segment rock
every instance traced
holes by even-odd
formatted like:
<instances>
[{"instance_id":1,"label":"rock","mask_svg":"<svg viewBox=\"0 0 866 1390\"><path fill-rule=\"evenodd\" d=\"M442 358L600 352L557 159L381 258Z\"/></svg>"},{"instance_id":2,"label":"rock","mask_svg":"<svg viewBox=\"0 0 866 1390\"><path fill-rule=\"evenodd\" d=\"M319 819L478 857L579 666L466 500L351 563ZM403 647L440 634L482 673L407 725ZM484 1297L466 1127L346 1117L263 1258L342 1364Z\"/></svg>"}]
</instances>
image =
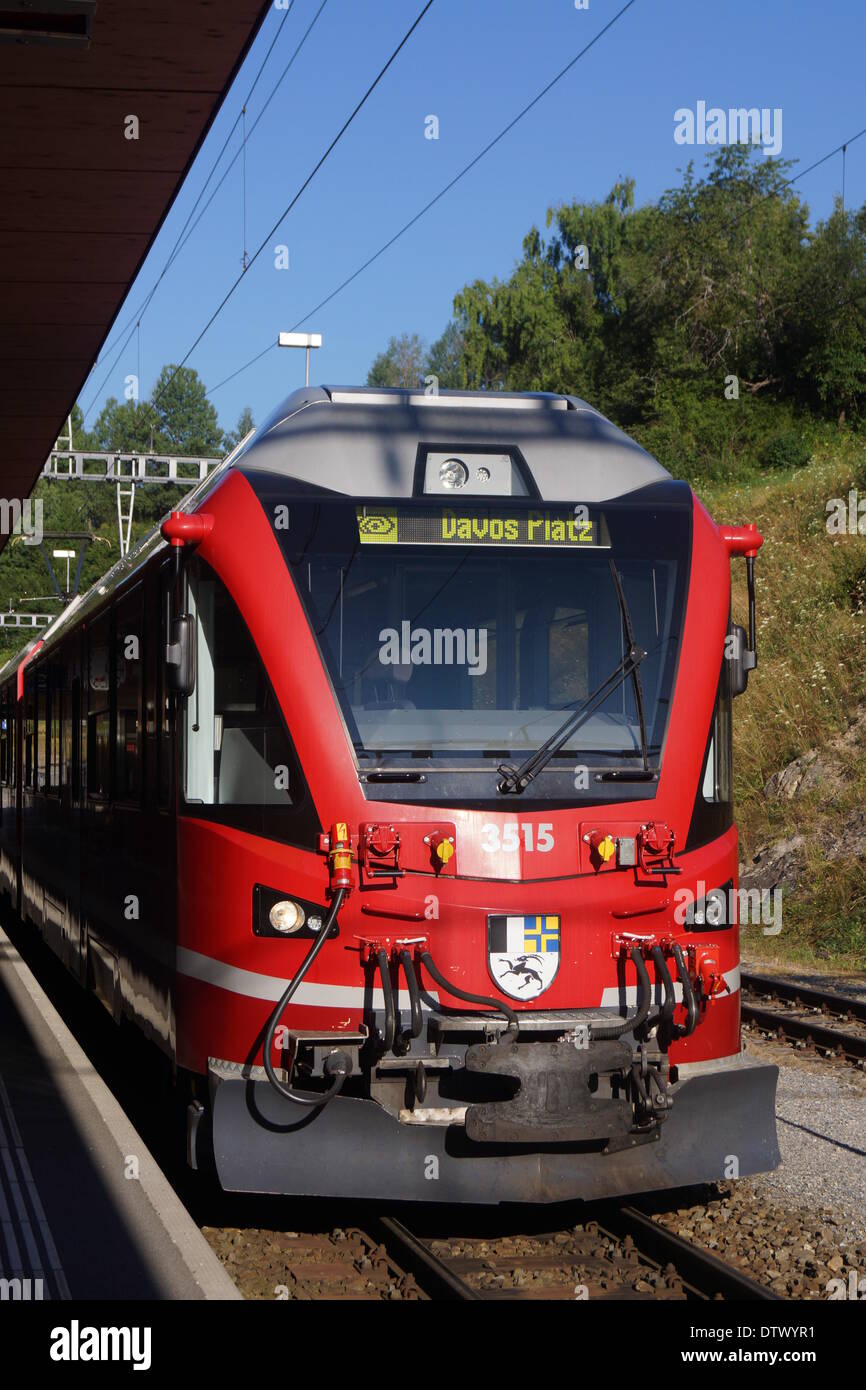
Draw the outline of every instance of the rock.
<instances>
[{"instance_id":1,"label":"rock","mask_svg":"<svg viewBox=\"0 0 866 1390\"><path fill-rule=\"evenodd\" d=\"M827 760L819 758L816 750L811 750L805 754L795 759L780 771L775 773L768 779L763 788L764 796L769 800L791 800L821 784L826 778L831 766Z\"/></svg>"},{"instance_id":2,"label":"rock","mask_svg":"<svg viewBox=\"0 0 866 1390\"><path fill-rule=\"evenodd\" d=\"M866 852L866 812L859 806L850 813L823 846L827 860L863 857Z\"/></svg>"},{"instance_id":3,"label":"rock","mask_svg":"<svg viewBox=\"0 0 866 1390\"><path fill-rule=\"evenodd\" d=\"M795 887L799 879L805 856L806 839L802 834L759 847L751 863L740 866L740 887L771 891L780 887Z\"/></svg>"},{"instance_id":4,"label":"rock","mask_svg":"<svg viewBox=\"0 0 866 1390\"><path fill-rule=\"evenodd\" d=\"M798 757L768 779L763 788L765 797L770 800L792 800L820 788L822 801L829 800L838 793L850 778L844 761L866 749L866 706L862 706L847 729L829 741L825 752L813 748Z\"/></svg>"}]
</instances>

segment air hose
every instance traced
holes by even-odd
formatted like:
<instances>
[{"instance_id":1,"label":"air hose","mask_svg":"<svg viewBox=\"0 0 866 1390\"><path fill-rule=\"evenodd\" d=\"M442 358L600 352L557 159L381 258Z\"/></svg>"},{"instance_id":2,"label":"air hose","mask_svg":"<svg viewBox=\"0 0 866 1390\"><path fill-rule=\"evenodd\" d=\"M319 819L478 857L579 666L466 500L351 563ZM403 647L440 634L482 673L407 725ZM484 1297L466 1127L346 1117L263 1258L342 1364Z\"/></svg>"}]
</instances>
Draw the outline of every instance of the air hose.
<instances>
[{"instance_id":1,"label":"air hose","mask_svg":"<svg viewBox=\"0 0 866 1390\"><path fill-rule=\"evenodd\" d=\"M507 1035L511 1034L510 1041L515 1041L519 1030L519 1022L517 1013L507 1005L495 999L470 993L460 989L445 978L436 966L428 950L420 953L420 960L436 983L448 993L457 998L469 1002L482 1005L506 1017L508 1021L508 1028L498 1036L497 1042L501 1042Z\"/></svg>"},{"instance_id":2,"label":"air hose","mask_svg":"<svg viewBox=\"0 0 866 1390\"><path fill-rule=\"evenodd\" d=\"M664 1002L658 1020L664 1029L669 1029L675 1009L676 1001L673 981L665 960L664 953L660 945L654 945L651 952L656 971L656 978L663 984L664 994Z\"/></svg>"},{"instance_id":3,"label":"air hose","mask_svg":"<svg viewBox=\"0 0 866 1390\"><path fill-rule=\"evenodd\" d=\"M645 1021L649 1012L651 1000L651 987L647 970L641 952L636 946L629 951L629 957L634 964L637 972L639 984L639 1002L635 1014L624 1019L607 1024L597 1024L593 1022L590 1026L590 1037L594 1040L609 1040L619 1038L626 1032L637 1028Z\"/></svg>"},{"instance_id":4,"label":"air hose","mask_svg":"<svg viewBox=\"0 0 866 1390\"><path fill-rule=\"evenodd\" d=\"M677 967L678 978L682 986L683 994L683 1002L687 1011L687 1024L678 1027L677 1036L688 1036L694 1032L698 1021L698 1007L681 946L677 943L673 943L672 950Z\"/></svg>"},{"instance_id":5,"label":"air hose","mask_svg":"<svg viewBox=\"0 0 866 1390\"><path fill-rule=\"evenodd\" d=\"M338 1095L352 1068L349 1056L344 1052L337 1052L325 1059L324 1070L330 1081L329 1089L321 1093L298 1093L282 1083L276 1074L271 1058L275 1034L281 1018L290 1001L318 955L329 935L345 896L345 889L338 889L324 920L307 954L277 1004L268 1023L263 1046L263 1059L268 1081L279 1094L289 1100L306 1107L323 1107Z\"/></svg>"}]
</instances>

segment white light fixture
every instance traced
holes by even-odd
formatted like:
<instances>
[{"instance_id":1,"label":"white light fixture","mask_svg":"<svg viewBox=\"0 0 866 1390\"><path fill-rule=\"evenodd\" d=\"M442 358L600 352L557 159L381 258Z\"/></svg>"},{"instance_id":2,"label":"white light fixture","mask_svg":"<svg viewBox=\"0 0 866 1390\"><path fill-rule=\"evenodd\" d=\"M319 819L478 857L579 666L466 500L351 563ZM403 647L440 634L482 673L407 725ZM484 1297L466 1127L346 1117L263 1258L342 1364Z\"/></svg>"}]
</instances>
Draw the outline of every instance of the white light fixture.
<instances>
[{"instance_id":1,"label":"white light fixture","mask_svg":"<svg viewBox=\"0 0 866 1390\"><path fill-rule=\"evenodd\" d=\"M278 338L278 347L305 348L306 355L305 385L309 387L310 349L322 347L322 334L316 333L280 332Z\"/></svg>"},{"instance_id":2,"label":"white light fixture","mask_svg":"<svg viewBox=\"0 0 866 1390\"><path fill-rule=\"evenodd\" d=\"M272 906L269 913L269 920L273 929L283 934L292 934L298 931L303 927L305 920L305 914L302 907L297 903L291 900L280 900Z\"/></svg>"},{"instance_id":3,"label":"white light fixture","mask_svg":"<svg viewBox=\"0 0 866 1390\"><path fill-rule=\"evenodd\" d=\"M460 459L450 458L441 465L439 472L439 479L443 487L449 490L458 489L465 486L469 476L467 467Z\"/></svg>"},{"instance_id":4,"label":"white light fixture","mask_svg":"<svg viewBox=\"0 0 866 1390\"><path fill-rule=\"evenodd\" d=\"M77 552L73 549L54 549L52 553L54 558L65 559L67 563L66 590L69 593L70 583L70 561L75 558Z\"/></svg>"}]
</instances>

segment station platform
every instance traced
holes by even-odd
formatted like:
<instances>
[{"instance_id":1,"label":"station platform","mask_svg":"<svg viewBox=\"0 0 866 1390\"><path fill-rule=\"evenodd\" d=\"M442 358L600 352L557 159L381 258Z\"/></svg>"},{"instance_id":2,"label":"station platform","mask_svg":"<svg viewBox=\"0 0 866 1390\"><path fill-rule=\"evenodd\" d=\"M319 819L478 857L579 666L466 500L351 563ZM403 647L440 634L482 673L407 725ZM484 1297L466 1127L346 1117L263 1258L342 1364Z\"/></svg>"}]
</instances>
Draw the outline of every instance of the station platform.
<instances>
[{"instance_id":1,"label":"station platform","mask_svg":"<svg viewBox=\"0 0 866 1390\"><path fill-rule=\"evenodd\" d=\"M0 927L0 1300L178 1300L241 1299L240 1295L146 1147L4 931Z\"/></svg>"}]
</instances>

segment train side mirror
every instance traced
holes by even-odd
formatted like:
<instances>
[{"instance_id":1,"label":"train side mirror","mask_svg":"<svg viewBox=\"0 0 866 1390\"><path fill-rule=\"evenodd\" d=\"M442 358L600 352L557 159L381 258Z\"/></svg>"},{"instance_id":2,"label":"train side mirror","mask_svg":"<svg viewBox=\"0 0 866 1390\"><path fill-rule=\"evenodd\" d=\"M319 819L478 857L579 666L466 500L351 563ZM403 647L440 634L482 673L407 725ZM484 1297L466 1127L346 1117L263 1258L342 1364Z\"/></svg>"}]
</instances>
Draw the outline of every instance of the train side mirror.
<instances>
[{"instance_id":1,"label":"train side mirror","mask_svg":"<svg viewBox=\"0 0 866 1390\"><path fill-rule=\"evenodd\" d=\"M166 647L166 683L168 689L180 695L189 696L194 691L196 674L195 645L195 619L190 615L182 615L171 619L169 627L169 640Z\"/></svg>"},{"instance_id":2,"label":"train side mirror","mask_svg":"<svg viewBox=\"0 0 866 1390\"><path fill-rule=\"evenodd\" d=\"M749 672L757 666L757 658L755 650L749 648L746 630L741 625L733 624L726 640L726 656L730 663L731 693L734 697L744 693L747 687Z\"/></svg>"}]
</instances>

